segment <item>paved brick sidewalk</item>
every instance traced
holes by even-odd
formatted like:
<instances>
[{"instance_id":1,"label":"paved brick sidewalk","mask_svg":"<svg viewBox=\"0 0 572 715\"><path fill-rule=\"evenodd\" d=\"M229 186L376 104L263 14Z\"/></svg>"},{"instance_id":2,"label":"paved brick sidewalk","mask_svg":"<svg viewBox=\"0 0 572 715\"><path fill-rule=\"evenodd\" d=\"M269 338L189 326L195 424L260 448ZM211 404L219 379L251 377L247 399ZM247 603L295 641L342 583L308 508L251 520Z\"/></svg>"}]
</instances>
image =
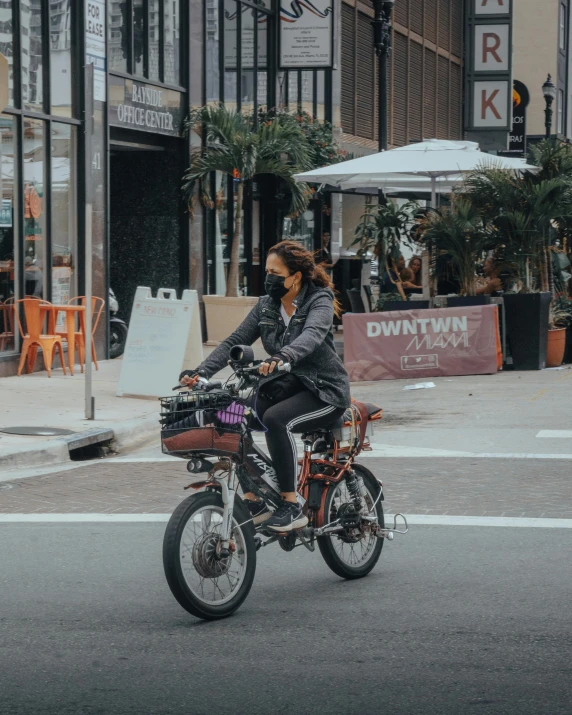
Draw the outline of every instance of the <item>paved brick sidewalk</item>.
<instances>
[{"instance_id":1,"label":"paved brick sidewalk","mask_svg":"<svg viewBox=\"0 0 572 715\"><path fill-rule=\"evenodd\" d=\"M364 464L384 480L386 495L385 507L387 512L401 511L405 513L523 517L572 518L572 463L564 460L444 459L372 459L364 460ZM169 513L190 493L183 489L193 478L186 471L184 462L142 463L118 463L101 461L59 473L0 483L0 513Z\"/></svg>"}]
</instances>

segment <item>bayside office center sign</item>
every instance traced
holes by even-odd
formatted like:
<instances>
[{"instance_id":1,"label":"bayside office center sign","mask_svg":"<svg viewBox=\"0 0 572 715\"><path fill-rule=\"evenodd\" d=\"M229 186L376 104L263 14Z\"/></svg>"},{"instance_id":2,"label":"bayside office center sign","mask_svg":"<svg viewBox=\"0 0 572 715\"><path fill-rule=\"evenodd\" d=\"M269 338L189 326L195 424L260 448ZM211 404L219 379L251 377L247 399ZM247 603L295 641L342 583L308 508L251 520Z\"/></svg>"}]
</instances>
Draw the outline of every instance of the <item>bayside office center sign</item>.
<instances>
[{"instance_id":1,"label":"bayside office center sign","mask_svg":"<svg viewBox=\"0 0 572 715\"><path fill-rule=\"evenodd\" d=\"M468 27L466 49L466 83L467 113L465 117L465 128L470 131L510 131L512 122L512 0L467 0Z\"/></svg>"},{"instance_id":2,"label":"bayside office center sign","mask_svg":"<svg viewBox=\"0 0 572 715\"><path fill-rule=\"evenodd\" d=\"M174 90L157 87L140 82L111 75L109 81L109 121L111 125L131 129L147 131L174 136L179 136L182 128L183 114L181 93Z\"/></svg>"}]
</instances>

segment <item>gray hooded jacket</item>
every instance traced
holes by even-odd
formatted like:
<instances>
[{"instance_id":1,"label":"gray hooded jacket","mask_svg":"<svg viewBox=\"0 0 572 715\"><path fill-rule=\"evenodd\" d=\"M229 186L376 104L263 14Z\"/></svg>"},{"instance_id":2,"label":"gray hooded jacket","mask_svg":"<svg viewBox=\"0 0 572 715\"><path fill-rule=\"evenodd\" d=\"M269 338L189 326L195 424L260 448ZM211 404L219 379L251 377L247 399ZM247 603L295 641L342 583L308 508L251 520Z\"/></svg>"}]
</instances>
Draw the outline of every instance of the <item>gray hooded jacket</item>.
<instances>
[{"instance_id":1,"label":"gray hooded jacket","mask_svg":"<svg viewBox=\"0 0 572 715\"><path fill-rule=\"evenodd\" d=\"M311 283L306 283L295 300L296 310L287 328L280 314L280 302L268 296L263 296L235 332L218 346L208 358L199 366L210 377L227 365L230 349L236 345L252 345L259 337L268 355L273 356L280 352L292 364L292 374L296 375L308 389L326 403L342 408L350 406L350 391L348 374L335 350L333 335L334 295L331 289L318 287Z\"/></svg>"}]
</instances>

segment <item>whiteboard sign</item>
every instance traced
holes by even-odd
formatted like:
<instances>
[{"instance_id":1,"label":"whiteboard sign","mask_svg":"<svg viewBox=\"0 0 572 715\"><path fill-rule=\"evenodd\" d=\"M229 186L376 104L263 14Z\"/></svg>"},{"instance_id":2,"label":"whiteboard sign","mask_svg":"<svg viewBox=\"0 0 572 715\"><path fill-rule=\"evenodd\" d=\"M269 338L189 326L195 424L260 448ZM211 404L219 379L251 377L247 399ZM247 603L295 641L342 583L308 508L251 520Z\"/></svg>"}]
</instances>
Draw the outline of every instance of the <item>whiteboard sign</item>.
<instances>
[{"instance_id":1,"label":"whiteboard sign","mask_svg":"<svg viewBox=\"0 0 572 715\"><path fill-rule=\"evenodd\" d=\"M202 337L197 291L184 290L181 301L176 299L176 291L171 289L159 289L157 297L153 298L150 288L138 286L133 304L126 345L117 392L117 396L132 395L159 397L171 394L173 386L177 384L179 374L184 369L193 369L203 361Z\"/></svg>"},{"instance_id":2,"label":"whiteboard sign","mask_svg":"<svg viewBox=\"0 0 572 715\"><path fill-rule=\"evenodd\" d=\"M280 68L310 69L331 67L333 63L333 0L311 0L301 3L296 0L280 0Z\"/></svg>"}]
</instances>

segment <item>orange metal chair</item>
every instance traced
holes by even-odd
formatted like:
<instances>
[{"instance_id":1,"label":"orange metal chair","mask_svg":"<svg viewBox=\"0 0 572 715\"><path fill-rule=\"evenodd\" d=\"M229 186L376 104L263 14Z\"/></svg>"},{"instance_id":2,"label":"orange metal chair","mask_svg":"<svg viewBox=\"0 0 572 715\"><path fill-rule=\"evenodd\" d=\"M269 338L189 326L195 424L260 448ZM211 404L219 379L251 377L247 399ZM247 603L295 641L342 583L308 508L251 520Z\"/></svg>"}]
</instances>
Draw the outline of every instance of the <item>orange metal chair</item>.
<instances>
[{"instance_id":1,"label":"orange metal chair","mask_svg":"<svg viewBox=\"0 0 572 715\"><path fill-rule=\"evenodd\" d=\"M42 334L42 328L46 315L51 305L48 301L26 298L14 302L13 307L22 340L21 356L17 374L21 375L26 359L28 357L28 372L32 373L37 357L37 348L41 346L43 353L45 366L50 378L54 351L57 347L64 375L66 371L62 341L59 335ZM26 327L26 331L22 328L18 307L20 303L23 307Z\"/></svg>"},{"instance_id":2,"label":"orange metal chair","mask_svg":"<svg viewBox=\"0 0 572 715\"><path fill-rule=\"evenodd\" d=\"M105 304L105 300L102 297L92 296L92 340L91 347L92 357L96 370L98 370L98 366L94 341L93 338L96 332ZM78 349L80 363L82 372L84 371L85 357L85 337L80 324L80 331L75 333L76 342ZM69 300L68 305L76 304L86 306L85 296L79 296ZM65 335L58 331L59 334Z\"/></svg>"},{"instance_id":3,"label":"orange metal chair","mask_svg":"<svg viewBox=\"0 0 572 715\"><path fill-rule=\"evenodd\" d=\"M4 351L9 343L13 341L14 337L14 332L13 309L14 298L12 297L7 299L4 303L0 303L0 315L2 318L2 332L0 332L0 351Z\"/></svg>"}]
</instances>

